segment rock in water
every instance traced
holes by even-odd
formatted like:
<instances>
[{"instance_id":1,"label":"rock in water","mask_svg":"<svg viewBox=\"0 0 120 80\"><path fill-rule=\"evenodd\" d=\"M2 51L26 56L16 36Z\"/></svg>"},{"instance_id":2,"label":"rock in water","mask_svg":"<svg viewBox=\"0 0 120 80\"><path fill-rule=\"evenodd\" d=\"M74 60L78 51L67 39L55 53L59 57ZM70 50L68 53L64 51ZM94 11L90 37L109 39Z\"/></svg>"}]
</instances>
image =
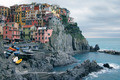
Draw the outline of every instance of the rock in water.
<instances>
[{"instance_id":1,"label":"rock in water","mask_svg":"<svg viewBox=\"0 0 120 80\"><path fill-rule=\"evenodd\" d=\"M97 43L94 48L95 51L98 51L100 49Z\"/></svg>"},{"instance_id":2,"label":"rock in water","mask_svg":"<svg viewBox=\"0 0 120 80\"><path fill-rule=\"evenodd\" d=\"M106 64L102 65L107 68L112 69L114 67L110 67L110 66L107 62Z\"/></svg>"}]
</instances>

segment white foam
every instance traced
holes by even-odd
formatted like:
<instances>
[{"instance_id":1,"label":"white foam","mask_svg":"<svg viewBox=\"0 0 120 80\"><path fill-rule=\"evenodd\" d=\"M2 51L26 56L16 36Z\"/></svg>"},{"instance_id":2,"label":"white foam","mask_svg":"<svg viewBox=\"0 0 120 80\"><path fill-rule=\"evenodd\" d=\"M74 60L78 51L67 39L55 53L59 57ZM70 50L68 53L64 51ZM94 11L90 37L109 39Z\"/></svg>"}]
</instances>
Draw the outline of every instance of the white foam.
<instances>
[{"instance_id":1,"label":"white foam","mask_svg":"<svg viewBox=\"0 0 120 80\"><path fill-rule=\"evenodd\" d=\"M114 68L115 69L120 69L120 65L112 63L110 63L110 66Z\"/></svg>"},{"instance_id":2,"label":"white foam","mask_svg":"<svg viewBox=\"0 0 120 80\"><path fill-rule=\"evenodd\" d=\"M109 64L110 66L114 68L115 69L109 69L104 67L105 68L97 72L93 72L88 75L90 77L88 78L93 78L98 77L98 75L106 73L116 71L114 70L120 69L120 66L118 64L110 63ZM103 64L104 63L98 63L99 66L103 67ZM87 77L86 80L88 79Z\"/></svg>"}]
</instances>

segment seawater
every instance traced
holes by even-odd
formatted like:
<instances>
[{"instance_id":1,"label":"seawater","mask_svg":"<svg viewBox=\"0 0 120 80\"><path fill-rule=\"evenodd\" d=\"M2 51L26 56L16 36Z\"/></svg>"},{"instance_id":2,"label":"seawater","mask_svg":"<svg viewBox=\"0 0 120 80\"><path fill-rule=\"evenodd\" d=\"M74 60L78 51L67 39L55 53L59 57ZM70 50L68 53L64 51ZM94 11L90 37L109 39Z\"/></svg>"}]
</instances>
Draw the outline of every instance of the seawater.
<instances>
[{"instance_id":1,"label":"seawater","mask_svg":"<svg viewBox=\"0 0 120 80\"><path fill-rule=\"evenodd\" d=\"M85 60L90 59L91 61L94 60L101 66L105 63L109 63L114 69L109 69L105 68L102 70L98 72L93 72L88 75L89 76L84 77L84 80L120 80L120 55L112 55L104 53L94 52L89 52L87 53L77 54L73 56L78 60L78 63L76 63L66 66L58 67L54 68L54 71L60 71L58 72L64 71L68 69L72 69L75 66L81 63ZM95 46L93 45L97 44L99 45L101 49L113 50L120 51L120 38L90 38L88 39L87 39L90 45Z\"/></svg>"}]
</instances>

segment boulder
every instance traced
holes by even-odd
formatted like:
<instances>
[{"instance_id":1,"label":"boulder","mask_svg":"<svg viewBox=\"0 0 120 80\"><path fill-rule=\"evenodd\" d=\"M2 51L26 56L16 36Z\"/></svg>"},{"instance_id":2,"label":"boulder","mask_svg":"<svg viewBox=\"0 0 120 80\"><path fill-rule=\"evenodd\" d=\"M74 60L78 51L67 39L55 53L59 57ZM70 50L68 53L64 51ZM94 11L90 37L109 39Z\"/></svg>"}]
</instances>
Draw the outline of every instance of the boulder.
<instances>
[{"instance_id":1,"label":"boulder","mask_svg":"<svg viewBox=\"0 0 120 80\"><path fill-rule=\"evenodd\" d=\"M109 67L111 66L107 63L102 65L107 68L112 69L114 67Z\"/></svg>"}]
</instances>

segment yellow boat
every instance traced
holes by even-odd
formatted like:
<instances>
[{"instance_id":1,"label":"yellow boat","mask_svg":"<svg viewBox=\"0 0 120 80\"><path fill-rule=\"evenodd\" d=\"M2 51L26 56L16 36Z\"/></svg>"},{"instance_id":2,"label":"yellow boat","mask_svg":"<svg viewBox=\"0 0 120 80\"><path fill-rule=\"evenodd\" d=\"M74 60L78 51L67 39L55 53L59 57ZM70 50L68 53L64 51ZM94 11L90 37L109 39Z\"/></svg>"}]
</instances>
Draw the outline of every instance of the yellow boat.
<instances>
[{"instance_id":1,"label":"yellow boat","mask_svg":"<svg viewBox=\"0 0 120 80\"><path fill-rule=\"evenodd\" d=\"M20 64L22 61L22 59L18 59L20 60L16 61L16 64Z\"/></svg>"}]
</instances>

